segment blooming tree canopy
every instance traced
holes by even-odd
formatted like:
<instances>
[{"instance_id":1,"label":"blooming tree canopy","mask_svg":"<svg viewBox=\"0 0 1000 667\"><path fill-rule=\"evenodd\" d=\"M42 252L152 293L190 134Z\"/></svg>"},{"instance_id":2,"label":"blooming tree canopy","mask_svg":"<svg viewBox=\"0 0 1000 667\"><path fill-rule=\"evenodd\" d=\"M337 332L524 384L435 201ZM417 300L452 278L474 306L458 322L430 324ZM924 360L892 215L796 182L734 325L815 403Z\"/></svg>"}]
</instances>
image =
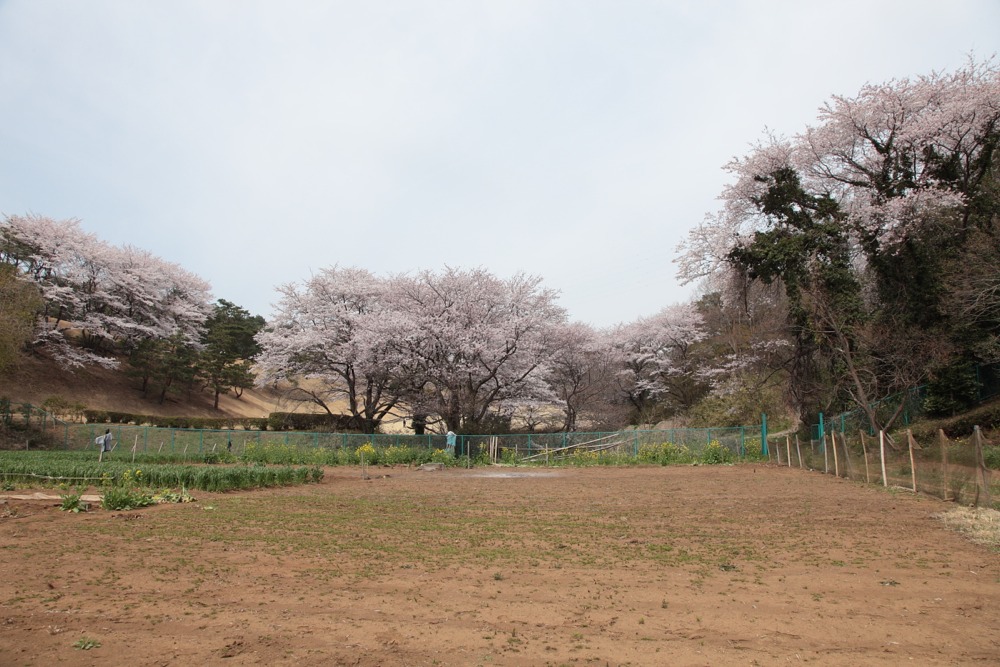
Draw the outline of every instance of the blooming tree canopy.
<instances>
[{"instance_id":1,"label":"blooming tree canopy","mask_svg":"<svg viewBox=\"0 0 1000 667\"><path fill-rule=\"evenodd\" d=\"M864 86L855 96L835 96L820 109L816 124L791 138L768 136L745 155L726 166L736 180L722 192L723 207L690 234L679 261L681 278L689 281L736 268L750 279L783 284L788 298L789 324L795 342L793 383L813 382L825 367L828 378L848 378L839 391L864 410L871 401L927 381L946 359L969 354L969 335L957 333L963 325L948 320L949 286L946 278L967 255L973 239L994 235L999 207L996 150L1000 142L1000 66L993 60L982 63L973 62L952 73L940 73Z\"/></svg>"},{"instance_id":2,"label":"blooming tree canopy","mask_svg":"<svg viewBox=\"0 0 1000 667\"><path fill-rule=\"evenodd\" d=\"M653 418L652 409L658 404L673 413L690 407L708 388L699 370L693 352L694 346L705 338L703 318L693 303L668 306L655 315L640 319L620 327L611 334L613 346L620 358L621 368L617 376L620 390L638 413L641 419Z\"/></svg>"},{"instance_id":3,"label":"blooming tree canopy","mask_svg":"<svg viewBox=\"0 0 1000 667\"><path fill-rule=\"evenodd\" d=\"M49 346L58 362L70 367L91 363L113 366L117 363L111 353L117 350L131 351L143 340L175 337L194 344L198 339L201 326L210 311L209 284L196 275L141 249L113 246L82 230L76 220L56 220L38 215L16 216L5 216L0 223L0 262L14 266L21 276L39 288L43 303L35 336L35 344ZM71 344L61 331L70 327L80 331L84 346Z\"/></svg>"},{"instance_id":4,"label":"blooming tree canopy","mask_svg":"<svg viewBox=\"0 0 1000 667\"><path fill-rule=\"evenodd\" d=\"M828 197L837 204L844 232L870 256L898 250L901 242L920 232L931 219L964 231L981 195L980 188L991 176L1000 122L1000 67L993 61L970 64L951 74L940 73L865 87L854 97L835 96L819 110L818 124L789 139L768 135L750 153L729 163L726 168L736 180L722 191L722 210L711 215L687 237L680 260L680 276L688 281L707 275L718 267L735 247L751 243L755 233L771 228L775 221L758 205L773 183L772 176L783 169L795 174L805 192L815 197Z\"/></svg>"},{"instance_id":5,"label":"blooming tree canopy","mask_svg":"<svg viewBox=\"0 0 1000 667\"><path fill-rule=\"evenodd\" d=\"M261 351L256 360L257 384L262 386L282 382L290 383L297 395L333 414L332 399L344 398L350 412L365 430L372 432L402 398L403 387L396 374L395 350L381 334L384 319L391 316L386 297L387 282L362 269L333 267L325 269L300 285L289 284L279 287L280 298L276 313L267 328L256 336Z\"/></svg>"},{"instance_id":6,"label":"blooming tree canopy","mask_svg":"<svg viewBox=\"0 0 1000 667\"><path fill-rule=\"evenodd\" d=\"M481 269L468 271L454 269L381 279L362 269L331 268L322 271L302 285L283 285L277 314L257 339L262 351L257 360L258 384L291 383L299 395L332 412L331 398L344 397L352 414L368 429L373 429L398 406L404 405L416 417L435 416L450 430L479 427L491 419L505 415L510 402L543 392L539 369L548 351L546 332L565 318L553 291L542 288L539 278L519 275L505 281Z\"/></svg>"},{"instance_id":7,"label":"blooming tree canopy","mask_svg":"<svg viewBox=\"0 0 1000 667\"><path fill-rule=\"evenodd\" d=\"M548 333L565 320L565 311L556 304L556 292L543 287L539 277L520 274L503 280L482 269L466 270L448 268L440 273L425 271L413 276L399 276L392 280L390 290L394 317L385 321L383 329L397 352L400 372L411 386L410 400L417 411L440 416L448 429L457 432L481 429L492 419L505 417L504 402L530 398L545 390L541 369L553 347Z\"/></svg>"}]
</instances>

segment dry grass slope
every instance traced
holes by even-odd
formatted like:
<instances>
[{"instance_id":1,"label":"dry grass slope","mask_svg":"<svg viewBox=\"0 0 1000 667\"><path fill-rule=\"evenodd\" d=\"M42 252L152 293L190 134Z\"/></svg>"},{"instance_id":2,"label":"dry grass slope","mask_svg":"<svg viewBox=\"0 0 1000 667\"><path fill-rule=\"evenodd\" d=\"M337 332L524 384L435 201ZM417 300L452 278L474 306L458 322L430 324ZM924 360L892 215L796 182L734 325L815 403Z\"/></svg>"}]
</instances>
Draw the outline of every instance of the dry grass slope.
<instances>
[{"instance_id":1,"label":"dry grass slope","mask_svg":"<svg viewBox=\"0 0 1000 667\"><path fill-rule=\"evenodd\" d=\"M213 409L211 394L206 391L184 391L170 394L162 405L150 391L150 397L144 399L137 379L126 376L124 369L110 370L93 367L71 371L59 368L51 359L36 355L23 356L17 367L0 376L0 396L16 401L40 405L48 398L58 396L72 403L79 403L91 409L108 410L163 416L234 417L267 417L271 412L289 409L278 394L266 391L247 389L239 399L232 395L220 396L219 410Z\"/></svg>"}]
</instances>

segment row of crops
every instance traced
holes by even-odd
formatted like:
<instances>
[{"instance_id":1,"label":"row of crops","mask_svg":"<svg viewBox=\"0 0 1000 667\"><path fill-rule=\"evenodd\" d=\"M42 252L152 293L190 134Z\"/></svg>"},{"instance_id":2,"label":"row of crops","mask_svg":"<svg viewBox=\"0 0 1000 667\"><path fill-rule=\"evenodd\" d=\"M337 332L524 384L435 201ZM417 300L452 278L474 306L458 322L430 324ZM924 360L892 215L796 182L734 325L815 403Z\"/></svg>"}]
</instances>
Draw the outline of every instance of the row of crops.
<instances>
[{"instance_id":1,"label":"row of crops","mask_svg":"<svg viewBox=\"0 0 1000 667\"><path fill-rule=\"evenodd\" d=\"M321 466L311 466L247 464L225 465L196 465L147 461L142 458L116 460L112 457L99 463L94 455L83 452L47 451L18 452L0 451L0 482L6 489L18 486L98 487L173 488L194 489L211 492L298 485L318 482L324 477Z\"/></svg>"},{"instance_id":2,"label":"row of crops","mask_svg":"<svg viewBox=\"0 0 1000 667\"><path fill-rule=\"evenodd\" d=\"M459 456L447 450L407 446L375 447L368 443L353 449L248 443L237 454L227 450L203 452L199 455L177 452L119 450L104 454L102 461L95 450L0 451L0 483L21 485L122 486L184 488L214 491L293 485L321 481L323 466L374 465L418 465L429 462L466 466L492 463L488 451L482 450L475 457ZM637 452L617 449L581 449L528 459L507 448L495 453L497 463L539 465L604 465L728 463L738 459L732 451L715 441L700 450L667 442L641 446Z\"/></svg>"}]
</instances>

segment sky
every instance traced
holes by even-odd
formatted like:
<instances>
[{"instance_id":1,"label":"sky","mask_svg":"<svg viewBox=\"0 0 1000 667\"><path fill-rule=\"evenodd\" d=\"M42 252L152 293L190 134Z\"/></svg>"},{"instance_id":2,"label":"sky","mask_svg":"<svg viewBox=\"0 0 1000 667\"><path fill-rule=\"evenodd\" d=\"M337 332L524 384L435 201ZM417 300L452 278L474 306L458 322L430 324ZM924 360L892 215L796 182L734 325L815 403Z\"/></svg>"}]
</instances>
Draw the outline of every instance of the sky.
<instances>
[{"instance_id":1,"label":"sky","mask_svg":"<svg viewBox=\"0 0 1000 667\"><path fill-rule=\"evenodd\" d=\"M82 228L111 243L144 248L209 280L215 296L268 317L281 284L300 281L327 266L358 266L384 276L402 272L483 267L502 277L522 272L540 276L572 318L601 328L637 319L698 295L698 285L680 285L674 261L687 232L720 206L717 198L730 178L722 167L768 133L792 136L815 122L818 108L834 94L855 95L864 84L951 70L1000 53L1000 0L784 0L536 0L272 1L232 0L0 0L0 213L80 219Z\"/></svg>"}]
</instances>

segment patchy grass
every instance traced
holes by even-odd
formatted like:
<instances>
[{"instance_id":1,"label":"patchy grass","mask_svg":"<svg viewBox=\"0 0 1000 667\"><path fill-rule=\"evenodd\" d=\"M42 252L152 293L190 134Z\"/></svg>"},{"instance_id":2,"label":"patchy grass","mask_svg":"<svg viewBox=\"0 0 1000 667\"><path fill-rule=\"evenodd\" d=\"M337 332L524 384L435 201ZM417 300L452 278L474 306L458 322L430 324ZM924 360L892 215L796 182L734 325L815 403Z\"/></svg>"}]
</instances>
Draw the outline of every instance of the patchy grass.
<instances>
[{"instance_id":1,"label":"patchy grass","mask_svg":"<svg viewBox=\"0 0 1000 667\"><path fill-rule=\"evenodd\" d=\"M948 527L961 533L973 541L1000 550L1000 511L986 508L973 508L955 507L957 508L933 515Z\"/></svg>"}]
</instances>

